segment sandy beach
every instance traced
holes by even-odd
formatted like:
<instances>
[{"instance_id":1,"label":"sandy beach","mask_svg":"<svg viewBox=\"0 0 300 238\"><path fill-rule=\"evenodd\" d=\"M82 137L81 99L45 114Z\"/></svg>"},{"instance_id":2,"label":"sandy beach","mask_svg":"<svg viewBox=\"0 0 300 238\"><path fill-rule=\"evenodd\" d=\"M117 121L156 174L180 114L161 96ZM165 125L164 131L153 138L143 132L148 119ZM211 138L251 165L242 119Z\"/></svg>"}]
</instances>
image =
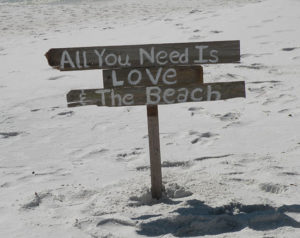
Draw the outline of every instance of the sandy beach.
<instances>
[{"instance_id":1,"label":"sandy beach","mask_svg":"<svg viewBox=\"0 0 300 238\"><path fill-rule=\"evenodd\" d=\"M11 238L47 238L68 237L72 238L109 237L224 237L298 238L300 234L300 30L300 2L296 0L236 0L144 1L129 0L101 1L14 1L0 0L0 224L0 237ZM88 106L73 108L67 108L66 95L72 89L103 88L102 70L72 71L59 71L48 66L45 54L50 48L218 41L241 40L241 62L237 64L219 64L203 65L205 83L246 81L246 97L214 102L198 102L159 106L160 139L163 181L165 191L163 199L156 201L151 198L146 106L122 107L104 107Z\"/></svg>"}]
</instances>

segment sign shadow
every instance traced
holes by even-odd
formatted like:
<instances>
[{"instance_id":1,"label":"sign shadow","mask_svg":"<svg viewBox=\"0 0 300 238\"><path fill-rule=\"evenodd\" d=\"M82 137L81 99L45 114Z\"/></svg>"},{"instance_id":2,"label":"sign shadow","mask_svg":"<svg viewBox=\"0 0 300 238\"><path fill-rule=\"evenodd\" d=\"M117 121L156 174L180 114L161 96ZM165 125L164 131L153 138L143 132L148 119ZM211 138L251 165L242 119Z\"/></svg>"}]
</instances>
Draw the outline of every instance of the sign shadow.
<instances>
[{"instance_id":1,"label":"sign shadow","mask_svg":"<svg viewBox=\"0 0 300 238\"><path fill-rule=\"evenodd\" d=\"M159 236L169 234L179 237L193 236L216 235L231 232L236 232L248 227L251 229L259 231L274 230L278 228L287 226L295 228L300 228L300 222L285 214L286 212L293 213L300 213L300 205L284 205L278 208L267 205L258 204L252 205L244 205L240 203L232 203L219 207L211 207L196 199L187 201L188 207L176 209L170 213L172 214L177 213L178 215L168 217L155 220L148 222L143 221L137 233L141 235L152 236Z\"/></svg>"}]
</instances>

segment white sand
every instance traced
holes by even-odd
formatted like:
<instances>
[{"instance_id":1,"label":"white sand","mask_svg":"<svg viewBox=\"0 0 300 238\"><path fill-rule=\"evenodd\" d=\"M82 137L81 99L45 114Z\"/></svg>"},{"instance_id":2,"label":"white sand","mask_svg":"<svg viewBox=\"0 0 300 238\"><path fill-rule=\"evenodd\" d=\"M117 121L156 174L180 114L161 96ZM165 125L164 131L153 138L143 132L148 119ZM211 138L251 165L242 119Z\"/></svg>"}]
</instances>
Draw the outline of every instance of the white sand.
<instances>
[{"instance_id":1,"label":"white sand","mask_svg":"<svg viewBox=\"0 0 300 238\"><path fill-rule=\"evenodd\" d=\"M278 0L252 1L232 0L150 1L119 0L113 1L16 1L12 3L0 0L0 225L0 237L38 238L77 237L143 237L147 236L174 237L280 237L300 238L300 29L300 2L296 0ZM210 41L217 40L241 40L242 64L225 64L204 66L204 81L212 82L246 81L247 98L205 103L193 103L159 106L163 179L166 190L165 198L160 202L152 201L149 191L150 183L146 115L145 106L114 108L89 106L70 109L66 107L65 94L72 89L102 87L101 70L78 72L60 72L48 66L44 55L48 49L60 47L154 43Z\"/></svg>"}]
</instances>

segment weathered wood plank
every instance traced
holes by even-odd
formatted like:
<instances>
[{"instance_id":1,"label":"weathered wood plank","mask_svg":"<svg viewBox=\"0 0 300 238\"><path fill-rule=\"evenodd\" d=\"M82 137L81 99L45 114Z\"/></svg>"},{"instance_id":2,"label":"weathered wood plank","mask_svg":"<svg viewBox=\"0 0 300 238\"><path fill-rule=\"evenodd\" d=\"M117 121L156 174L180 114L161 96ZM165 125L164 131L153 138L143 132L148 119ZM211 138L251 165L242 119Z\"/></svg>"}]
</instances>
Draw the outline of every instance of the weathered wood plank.
<instances>
[{"instance_id":1,"label":"weathered wood plank","mask_svg":"<svg viewBox=\"0 0 300 238\"><path fill-rule=\"evenodd\" d=\"M149 145L151 176L151 188L152 198L159 199L162 197L162 176L161 165L160 146L159 127L158 110L158 106L156 105L148 105L147 108L148 133L149 137Z\"/></svg>"},{"instance_id":2,"label":"weathered wood plank","mask_svg":"<svg viewBox=\"0 0 300 238\"><path fill-rule=\"evenodd\" d=\"M164 86L141 87L106 89L94 89L72 90L67 95L68 106L71 107L88 105L109 106L123 106L146 105L169 104L188 102L211 101L222 100L239 97L245 97L245 81L240 81L238 82L230 82L214 83L200 84L202 83L186 85L185 87L181 87L174 86L172 87Z\"/></svg>"},{"instance_id":3,"label":"weathered wood plank","mask_svg":"<svg viewBox=\"0 0 300 238\"><path fill-rule=\"evenodd\" d=\"M197 65L204 64L227 63L238 63L240 60L240 41L216 41L214 42L203 42L181 43L160 44L138 45L111 46L65 48L58 48L50 49L46 54L49 65L62 71L71 70L109 69L120 68L152 67L172 65Z\"/></svg>"},{"instance_id":4,"label":"weathered wood plank","mask_svg":"<svg viewBox=\"0 0 300 238\"><path fill-rule=\"evenodd\" d=\"M203 82L203 69L201 65L197 66L180 66L143 68L129 69L123 69L103 70L103 80L104 88L129 87L141 86L145 87L150 86L174 86L172 85L180 86L196 83Z\"/></svg>"}]
</instances>

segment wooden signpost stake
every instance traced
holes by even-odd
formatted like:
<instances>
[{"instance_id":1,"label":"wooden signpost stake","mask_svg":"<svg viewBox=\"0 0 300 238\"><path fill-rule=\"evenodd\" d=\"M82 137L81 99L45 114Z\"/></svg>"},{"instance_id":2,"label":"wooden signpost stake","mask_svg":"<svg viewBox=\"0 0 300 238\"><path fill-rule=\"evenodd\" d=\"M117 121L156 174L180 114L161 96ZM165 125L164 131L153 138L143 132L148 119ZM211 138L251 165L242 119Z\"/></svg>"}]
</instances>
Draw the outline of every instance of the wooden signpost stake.
<instances>
[{"instance_id":1,"label":"wooden signpost stake","mask_svg":"<svg viewBox=\"0 0 300 238\"><path fill-rule=\"evenodd\" d=\"M151 181L151 190L152 196L153 198L158 199L162 197L162 176L161 165L160 146L159 127L158 110L158 106L156 105L149 105L148 104L147 109L148 132L150 159Z\"/></svg>"},{"instance_id":2,"label":"wooden signpost stake","mask_svg":"<svg viewBox=\"0 0 300 238\"><path fill-rule=\"evenodd\" d=\"M162 198L162 178L159 131L158 104L169 104L189 102L212 101L241 97L245 97L245 81L233 82L203 83L203 71L202 64L232 63L240 63L240 41L217 41L215 42L201 42L141 45L87 47L75 48L64 48L50 49L46 54L49 65L62 71L80 70L103 69L103 80L104 88L72 90L67 94L68 107L91 105L116 107L121 106L127 106L146 105L148 126L151 179L151 192L153 198L158 199Z\"/></svg>"}]
</instances>

